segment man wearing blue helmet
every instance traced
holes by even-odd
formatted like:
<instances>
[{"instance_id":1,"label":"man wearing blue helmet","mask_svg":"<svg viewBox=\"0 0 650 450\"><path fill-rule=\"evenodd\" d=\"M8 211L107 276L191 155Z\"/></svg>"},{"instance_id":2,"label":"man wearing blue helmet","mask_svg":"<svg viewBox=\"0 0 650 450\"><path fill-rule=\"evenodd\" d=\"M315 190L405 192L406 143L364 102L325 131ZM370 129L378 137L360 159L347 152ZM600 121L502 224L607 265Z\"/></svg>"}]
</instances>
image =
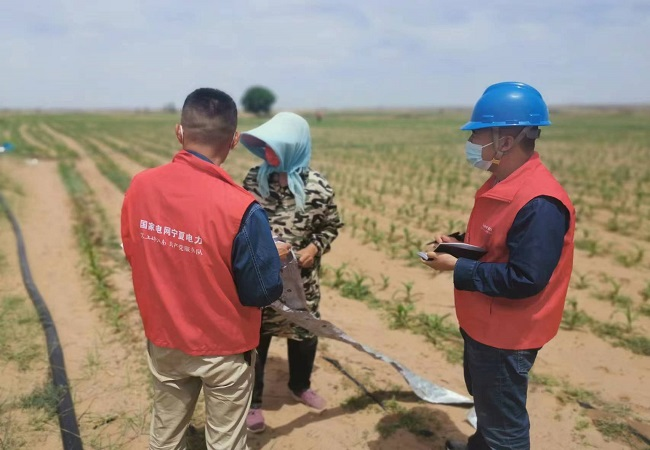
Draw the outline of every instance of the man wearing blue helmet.
<instances>
[{"instance_id":1,"label":"man wearing blue helmet","mask_svg":"<svg viewBox=\"0 0 650 450\"><path fill-rule=\"evenodd\" d=\"M467 160L474 167L491 172L491 176L477 192L466 232L457 236L464 242L484 248L488 252L477 261L429 251L427 265L436 270L453 272L456 313L464 340L464 372L467 389L474 398L477 417L477 431L467 442L447 441L447 449L530 449L529 420L526 408L528 375L540 348L553 338L559 329L573 264L575 210L566 192L543 164L535 148L536 139L540 136L539 127L550 125L547 106L537 89L523 83L505 82L488 87L476 104L470 121L460 129L472 131L465 148ZM437 242L456 242L456 238L442 235L437 237Z\"/></svg>"}]
</instances>

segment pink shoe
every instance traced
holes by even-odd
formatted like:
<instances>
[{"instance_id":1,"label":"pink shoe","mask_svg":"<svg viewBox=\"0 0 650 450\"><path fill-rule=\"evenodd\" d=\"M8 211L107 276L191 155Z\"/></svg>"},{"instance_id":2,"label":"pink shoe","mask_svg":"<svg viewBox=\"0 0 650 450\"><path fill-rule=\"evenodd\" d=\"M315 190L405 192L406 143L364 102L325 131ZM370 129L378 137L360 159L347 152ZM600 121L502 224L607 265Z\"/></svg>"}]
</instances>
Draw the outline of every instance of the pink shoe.
<instances>
[{"instance_id":1,"label":"pink shoe","mask_svg":"<svg viewBox=\"0 0 650 450\"><path fill-rule=\"evenodd\" d=\"M304 404L310 408L316 411L320 412L324 410L326 406L326 401L314 391L312 389L308 389L299 395L293 392L292 393L292 397L297 401Z\"/></svg>"},{"instance_id":2,"label":"pink shoe","mask_svg":"<svg viewBox=\"0 0 650 450\"><path fill-rule=\"evenodd\" d=\"M261 409L251 408L248 413L246 420L247 429L253 433L260 433L264 431L266 427L263 415Z\"/></svg>"}]
</instances>

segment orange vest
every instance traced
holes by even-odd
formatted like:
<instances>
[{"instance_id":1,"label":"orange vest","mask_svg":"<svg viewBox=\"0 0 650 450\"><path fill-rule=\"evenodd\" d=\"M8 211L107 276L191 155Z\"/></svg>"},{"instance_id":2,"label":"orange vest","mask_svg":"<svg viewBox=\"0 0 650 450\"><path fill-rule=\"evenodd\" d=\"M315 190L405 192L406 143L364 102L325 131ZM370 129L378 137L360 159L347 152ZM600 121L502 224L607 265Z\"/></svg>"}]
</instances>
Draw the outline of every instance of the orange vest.
<instances>
[{"instance_id":1,"label":"orange vest","mask_svg":"<svg viewBox=\"0 0 650 450\"><path fill-rule=\"evenodd\" d=\"M559 262L553 273L547 286L537 295L523 299L511 299L489 296L478 292L455 290L456 313L460 326L474 339L486 345L498 348L514 350L540 348L554 337L559 329L573 264L575 210L566 192L543 164L536 152L527 162L504 180L495 185L495 178L491 177L476 193L474 206L468 224L465 242L486 248L488 252L480 261L485 263L496 262L500 263L509 261L509 253L506 243L507 234L518 212L533 198L543 196L557 198L570 212L570 225L565 237Z\"/></svg>"},{"instance_id":2,"label":"orange vest","mask_svg":"<svg viewBox=\"0 0 650 450\"><path fill-rule=\"evenodd\" d=\"M242 353L258 346L261 321L261 309L243 306L240 302L233 278L232 259L233 241L239 230L244 214L254 199L247 191L237 185L223 169L200 159L185 151L180 151L169 164L143 171L134 177L125 195L122 211L121 232L125 253L131 265L134 289L146 336L154 344L161 347L178 349L190 355L226 355Z\"/></svg>"}]
</instances>

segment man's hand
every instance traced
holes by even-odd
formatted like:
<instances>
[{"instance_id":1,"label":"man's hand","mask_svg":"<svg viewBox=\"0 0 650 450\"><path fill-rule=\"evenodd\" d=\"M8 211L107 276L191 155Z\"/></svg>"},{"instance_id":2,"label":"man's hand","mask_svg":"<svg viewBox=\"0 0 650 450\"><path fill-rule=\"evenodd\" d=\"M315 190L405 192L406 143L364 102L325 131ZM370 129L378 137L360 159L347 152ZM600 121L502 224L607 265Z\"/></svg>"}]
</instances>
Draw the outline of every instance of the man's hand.
<instances>
[{"instance_id":1,"label":"man's hand","mask_svg":"<svg viewBox=\"0 0 650 450\"><path fill-rule=\"evenodd\" d=\"M297 251L299 267L303 268L309 268L313 267L315 259L318 253L318 248L315 244L311 243L303 249Z\"/></svg>"},{"instance_id":2,"label":"man's hand","mask_svg":"<svg viewBox=\"0 0 650 450\"><path fill-rule=\"evenodd\" d=\"M428 252L430 247L436 248L434 247L438 244L436 243L458 242L462 242L457 239L448 235L440 234L436 234L435 237L434 241L432 241L432 243L427 244L427 250Z\"/></svg>"},{"instance_id":3,"label":"man's hand","mask_svg":"<svg viewBox=\"0 0 650 450\"><path fill-rule=\"evenodd\" d=\"M429 261L421 260L423 264L427 265L433 269L440 271L453 271L457 262L457 258L451 255L444 253L436 253L432 251L428 251L427 254ZM449 242L454 242L452 241L446 241Z\"/></svg>"}]
</instances>

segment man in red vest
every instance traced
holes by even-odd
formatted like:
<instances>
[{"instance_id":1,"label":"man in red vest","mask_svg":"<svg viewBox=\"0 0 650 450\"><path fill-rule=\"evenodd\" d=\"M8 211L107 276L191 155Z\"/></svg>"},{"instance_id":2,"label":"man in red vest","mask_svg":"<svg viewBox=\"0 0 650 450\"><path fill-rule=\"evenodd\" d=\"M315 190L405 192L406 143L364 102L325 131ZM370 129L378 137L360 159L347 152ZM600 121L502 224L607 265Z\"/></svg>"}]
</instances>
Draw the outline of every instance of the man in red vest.
<instances>
[{"instance_id":1,"label":"man in red vest","mask_svg":"<svg viewBox=\"0 0 650 450\"><path fill-rule=\"evenodd\" d=\"M453 271L456 313L464 340L464 370L467 389L474 398L477 417L477 431L467 442L447 441L447 449L530 449L529 420L526 408L528 375L539 349L556 335L560 325L573 262L575 210L565 191L542 163L534 145L540 134L539 127L550 125L547 106L538 91L525 83L505 82L489 86L476 104L470 121L460 129L472 131L466 146L466 158L475 167L493 174L477 192L466 232L455 236L437 236L437 242L463 242L484 248L488 252L478 260L454 257L448 254L429 251L427 265L439 271Z\"/></svg>"},{"instance_id":2,"label":"man in red vest","mask_svg":"<svg viewBox=\"0 0 650 450\"><path fill-rule=\"evenodd\" d=\"M176 134L182 148L168 164L141 172L134 177L124 199L121 221L121 234L126 256L131 266L135 294L148 343L148 362L153 377L154 403L151 424L150 449L186 449L184 436L202 388L204 392L206 408L205 432L207 449L246 449L246 417L252 394L256 348L259 344L262 308L281 296L280 261L264 209L220 167L238 142L236 105L230 96L216 89L201 88L194 91L185 100Z\"/></svg>"}]
</instances>

